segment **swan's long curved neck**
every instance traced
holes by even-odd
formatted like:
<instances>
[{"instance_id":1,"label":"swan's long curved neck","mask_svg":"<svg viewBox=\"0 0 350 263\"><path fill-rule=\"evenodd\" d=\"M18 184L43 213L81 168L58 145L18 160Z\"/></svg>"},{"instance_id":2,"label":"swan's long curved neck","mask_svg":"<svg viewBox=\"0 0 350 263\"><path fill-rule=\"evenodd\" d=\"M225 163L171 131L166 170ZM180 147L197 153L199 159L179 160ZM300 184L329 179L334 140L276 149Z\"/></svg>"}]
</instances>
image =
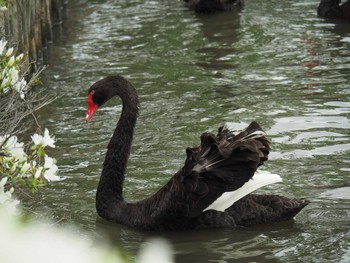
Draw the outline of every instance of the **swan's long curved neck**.
<instances>
[{"instance_id":1,"label":"swan's long curved neck","mask_svg":"<svg viewBox=\"0 0 350 263\"><path fill-rule=\"evenodd\" d=\"M123 109L116 128L109 143L103 168L96 195L96 208L99 215L104 218L108 219L112 219L117 212L115 210L120 203L124 201L123 196L123 184L125 176L125 172L130 151L133 135L138 113L137 105L131 106L123 101Z\"/></svg>"}]
</instances>

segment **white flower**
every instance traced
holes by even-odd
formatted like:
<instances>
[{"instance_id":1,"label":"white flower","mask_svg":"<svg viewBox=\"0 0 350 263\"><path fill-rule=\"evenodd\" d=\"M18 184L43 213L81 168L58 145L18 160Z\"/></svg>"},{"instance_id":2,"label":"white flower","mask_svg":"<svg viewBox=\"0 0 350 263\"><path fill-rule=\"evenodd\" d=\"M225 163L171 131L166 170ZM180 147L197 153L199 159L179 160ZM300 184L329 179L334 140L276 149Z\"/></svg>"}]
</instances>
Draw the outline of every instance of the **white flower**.
<instances>
[{"instance_id":1,"label":"white flower","mask_svg":"<svg viewBox=\"0 0 350 263\"><path fill-rule=\"evenodd\" d=\"M37 145L41 144L43 137L40 135L35 133L32 137L31 135L32 141L33 141L35 145Z\"/></svg>"},{"instance_id":2,"label":"white flower","mask_svg":"<svg viewBox=\"0 0 350 263\"><path fill-rule=\"evenodd\" d=\"M22 161L26 159L26 155L24 151L23 145L25 144L21 143L18 143L17 141L17 137L15 136L11 136L7 142L8 143L6 143L9 148L9 151L13 157L14 157L20 161Z\"/></svg>"},{"instance_id":3,"label":"white flower","mask_svg":"<svg viewBox=\"0 0 350 263\"><path fill-rule=\"evenodd\" d=\"M50 157L46 155L45 154L45 159L44 168L51 168L54 164L55 166L55 159Z\"/></svg>"},{"instance_id":4,"label":"white flower","mask_svg":"<svg viewBox=\"0 0 350 263\"><path fill-rule=\"evenodd\" d=\"M24 55L22 52L21 54L16 57L15 61L18 63L23 59Z\"/></svg>"},{"instance_id":5,"label":"white flower","mask_svg":"<svg viewBox=\"0 0 350 263\"><path fill-rule=\"evenodd\" d=\"M36 172L34 176L35 179L36 177L36 179L40 177L41 175L41 173L43 169L43 167L39 167Z\"/></svg>"},{"instance_id":6,"label":"white flower","mask_svg":"<svg viewBox=\"0 0 350 263\"><path fill-rule=\"evenodd\" d=\"M31 137L35 145L40 145L40 144L44 147L49 146L53 148L55 148L54 142L55 144L55 140L54 136L51 137L47 128L45 128L44 135L45 136L38 135L40 134L35 134L32 136Z\"/></svg>"},{"instance_id":7,"label":"white flower","mask_svg":"<svg viewBox=\"0 0 350 263\"><path fill-rule=\"evenodd\" d=\"M18 81L14 84L13 89L17 91L20 95L21 99L24 99L26 90L27 90L27 82L23 79L20 81Z\"/></svg>"},{"instance_id":8,"label":"white flower","mask_svg":"<svg viewBox=\"0 0 350 263\"><path fill-rule=\"evenodd\" d=\"M52 167L44 172L44 177L47 181L51 182L49 181L59 181L61 178L58 176L56 174L58 170L58 167L55 165L52 166Z\"/></svg>"},{"instance_id":9,"label":"white flower","mask_svg":"<svg viewBox=\"0 0 350 263\"><path fill-rule=\"evenodd\" d=\"M8 49L5 55L5 57L10 57L12 54L14 50L14 48L12 47Z\"/></svg>"},{"instance_id":10,"label":"white flower","mask_svg":"<svg viewBox=\"0 0 350 263\"><path fill-rule=\"evenodd\" d=\"M16 205L20 202L17 200L12 198L12 194L14 190L12 187L9 191L6 191L5 193L4 187L6 183L8 178L6 177L4 177L4 178L0 180L0 206L4 206L6 208L12 213L14 213L16 210Z\"/></svg>"},{"instance_id":11,"label":"white flower","mask_svg":"<svg viewBox=\"0 0 350 263\"><path fill-rule=\"evenodd\" d=\"M8 64L7 62L8 67L12 67L14 65L15 61L15 58L16 57L12 56L11 57L8 62Z\"/></svg>"},{"instance_id":12,"label":"white flower","mask_svg":"<svg viewBox=\"0 0 350 263\"><path fill-rule=\"evenodd\" d=\"M23 101L25 97L25 95L21 90L20 93L20 97Z\"/></svg>"},{"instance_id":13,"label":"white flower","mask_svg":"<svg viewBox=\"0 0 350 263\"><path fill-rule=\"evenodd\" d=\"M44 144L42 145L47 146L49 146L53 148L55 148L55 144L54 146L55 141L55 137L53 135L52 138L49 134L49 132L47 128L46 128L44 132L44 136L43 138Z\"/></svg>"},{"instance_id":14,"label":"white flower","mask_svg":"<svg viewBox=\"0 0 350 263\"><path fill-rule=\"evenodd\" d=\"M0 144L1 144L6 140L5 144L2 147L5 152L13 157L14 157L20 161L22 161L26 160L26 155L24 151L23 144L24 143L18 143L17 140L18 140L16 136L10 136L12 137L4 136L2 137L0 137Z\"/></svg>"},{"instance_id":15,"label":"white flower","mask_svg":"<svg viewBox=\"0 0 350 263\"><path fill-rule=\"evenodd\" d=\"M27 162L24 162L22 165L21 169L19 173L20 173L20 176L26 176L27 171L31 168L31 164Z\"/></svg>"},{"instance_id":16,"label":"white flower","mask_svg":"<svg viewBox=\"0 0 350 263\"><path fill-rule=\"evenodd\" d=\"M19 71L15 68L11 68L8 73L9 77L11 81L12 86L13 85L18 81Z\"/></svg>"},{"instance_id":17,"label":"white flower","mask_svg":"<svg viewBox=\"0 0 350 263\"><path fill-rule=\"evenodd\" d=\"M44 173L44 178L49 181L55 181L60 180L60 177L56 175L56 173L58 170L58 168L56 164L55 163L55 159L47 156L46 154L45 157L45 161L44 168L46 169Z\"/></svg>"}]
</instances>

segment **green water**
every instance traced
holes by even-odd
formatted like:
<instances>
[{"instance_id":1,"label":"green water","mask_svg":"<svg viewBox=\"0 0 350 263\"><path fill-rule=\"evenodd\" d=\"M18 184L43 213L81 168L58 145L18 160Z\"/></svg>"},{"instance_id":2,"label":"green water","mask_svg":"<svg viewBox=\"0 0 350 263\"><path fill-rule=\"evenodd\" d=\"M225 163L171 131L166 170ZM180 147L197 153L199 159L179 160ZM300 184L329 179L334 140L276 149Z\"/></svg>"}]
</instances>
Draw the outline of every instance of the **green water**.
<instances>
[{"instance_id":1,"label":"green water","mask_svg":"<svg viewBox=\"0 0 350 263\"><path fill-rule=\"evenodd\" d=\"M121 74L130 78L139 91L141 108L128 168L125 189L126 200L136 200L146 197L161 187L183 164L186 147L198 144L200 134L205 131L214 131L226 121L239 130L254 120L258 121L270 136L273 149L265 169L281 174L285 182L262 190L291 197L304 197L313 201L291 222L256 227L243 230L223 230L162 234L174 246L177 262L348 262L350 258L350 131L350 25L334 21L325 21L316 17L317 1L247 1L245 9L239 14L226 13L209 16L198 16L187 10L180 1L101 1L78 0L69 2L66 21L56 32L56 44L49 50L50 58L43 79L44 85L61 97L38 113L39 122L57 136L57 147L50 154L57 158L62 180L51 184L24 204L28 209L52 220L75 225L85 230L82 235L98 236L107 231L113 242L133 254L149 235L131 231L120 226L97 224L94 198L106 147L121 110L120 102L115 99L102 108L88 126L85 122L88 86L105 75Z\"/></svg>"}]
</instances>

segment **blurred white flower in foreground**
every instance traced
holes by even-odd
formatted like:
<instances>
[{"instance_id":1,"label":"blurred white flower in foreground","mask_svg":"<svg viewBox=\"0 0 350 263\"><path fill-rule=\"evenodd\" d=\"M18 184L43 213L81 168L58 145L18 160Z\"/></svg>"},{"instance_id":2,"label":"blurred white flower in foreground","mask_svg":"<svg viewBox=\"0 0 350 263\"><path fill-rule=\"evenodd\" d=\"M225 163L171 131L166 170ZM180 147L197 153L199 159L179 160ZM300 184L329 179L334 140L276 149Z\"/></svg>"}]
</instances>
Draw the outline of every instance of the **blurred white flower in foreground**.
<instances>
[{"instance_id":1,"label":"blurred white flower in foreground","mask_svg":"<svg viewBox=\"0 0 350 263\"><path fill-rule=\"evenodd\" d=\"M101 243L101 240L97 243L85 236L80 236L81 231L73 231L70 229L55 226L54 224L41 223L26 220L24 224L20 217L11 214L0 204L0 262L9 263L101 263L129 263L133 261L128 260L114 247L112 247L106 243ZM157 239L158 240L151 240L143 246L136 261L138 263L173 263L172 254L172 250L169 245L165 241Z\"/></svg>"},{"instance_id":2,"label":"blurred white flower in foreground","mask_svg":"<svg viewBox=\"0 0 350 263\"><path fill-rule=\"evenodd\" d=\"M0 180L0 208L3 207L10 213L12 214L16 212L16 206L18 205L19 201L17 200L12 198L12 194L14 189L13 188L9 189L11 190L5 191L4 187L6 183L8 178L6 177L5 177Z\"/></svg>"},{"instance_id":3,"label":"blurred white flower in foreground","mask_svg":"<svg viewBox=\"0 0 350 263\"><path fill-rule=\"evenodd\" d=\"M9 263L63 263L122 263L123 261L118 252L110 250L109 247L102 246L96 247L91 240L81 237L66 229L60 228L47 224L34 222L30 221L24 224L16 217L8 215L6 209L3 209L0 204L0 246L1 250L0 257L0 262Z\"/></svg>"},{"instance_id":4,"label":"blurred white flower in foreground","mask_svg":"<svg viewBox=\"0 0 350 263\"><path fill-rule=\"evenodd\" d=\"M162 239L152 239L149 241L144 243L141 247L139 254L136 259L136 263L173 263L174 261L172 248L169 243Z\"/></svg>"}]
</instances>

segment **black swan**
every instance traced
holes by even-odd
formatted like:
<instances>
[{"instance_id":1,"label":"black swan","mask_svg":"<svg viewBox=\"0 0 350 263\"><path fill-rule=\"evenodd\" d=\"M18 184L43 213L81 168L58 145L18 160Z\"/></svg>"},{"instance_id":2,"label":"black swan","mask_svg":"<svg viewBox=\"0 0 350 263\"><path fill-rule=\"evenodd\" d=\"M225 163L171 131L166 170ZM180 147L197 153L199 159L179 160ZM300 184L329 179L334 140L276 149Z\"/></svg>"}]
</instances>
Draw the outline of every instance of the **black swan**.
<instances>
[{"instance_id":1,"label":"black swan","mask_svg":"<svg viewBox=\"0 0 350 263\"><path fill-rule=\"evenodd\" d=\"M350 0L346 0L348 1L342 3L342 5L340 0L321 0L319 5L317 9L317 12L320 17L327 18L344 19L350 22Z\"/></svg>"},{"instance_id":2,"label":"black swan","mask_svg":"<svg viewBox=\"0 0 350 263\"><path fill-rule=\"evenodd\" d=\"M187 7L193 10L198 13L213 13L223 11L235 10L240 10L244 5L244 0L184 0Z\"/></svg>"},{"instance_id":3,"label":"black swan","mask_svg":"<svg viewBox=\"0 0 350 263\"><path fill-rule=\"evenodd\" d=\"M141 230L177 230L219 228L233 228L282 221L291 219L297 214L310 202L304 199L292 199L275 195L253 195L249 193L265 185L281 181L280 176L266 172L256 172L257 168L265 162L270 151L269 142L261 128L256 122L252 122L244 131L236 135L227 129L220 127L217 135L209 133L202 133L200 146L186 149L187 156L184 166L155 194L141 201L133 203L126 202L123 197L123 182L138 113L138 95L130 81L120 76L110 76L98 81L91 86L88 92L88 113L86 117L86 122L90 120L100 106L113 97L117 95L121 98L123 106L119 121L109 143L96 195L96 206L97 212L101 218Z\"/></svg>"}]
</instances>

